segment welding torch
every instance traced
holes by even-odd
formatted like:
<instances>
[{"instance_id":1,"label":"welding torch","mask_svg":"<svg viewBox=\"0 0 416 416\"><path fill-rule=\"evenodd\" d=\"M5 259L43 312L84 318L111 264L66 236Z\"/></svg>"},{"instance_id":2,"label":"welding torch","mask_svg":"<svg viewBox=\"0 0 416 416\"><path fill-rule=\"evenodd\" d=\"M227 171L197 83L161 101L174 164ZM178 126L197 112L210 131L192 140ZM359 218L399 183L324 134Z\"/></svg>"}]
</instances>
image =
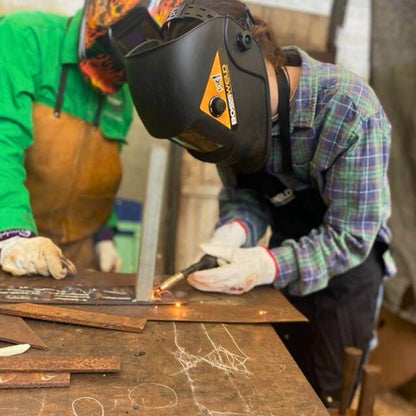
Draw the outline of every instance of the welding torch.
<instances>
[{"instance_id":1,"label":"welding torch","mask_svg":"<svg viewBox=\"0 0 416 416\"><path fill-rule=\"evenodd\" d=\"M204 270L217 267L219 266L217 258L210 255L206 254L201 257L199 261L166 279L158 286L154 290L154 294L157 295L163 291L171 288L178 283L184 279L189 275L197 271Z\"/></svg>"}]
</instances>

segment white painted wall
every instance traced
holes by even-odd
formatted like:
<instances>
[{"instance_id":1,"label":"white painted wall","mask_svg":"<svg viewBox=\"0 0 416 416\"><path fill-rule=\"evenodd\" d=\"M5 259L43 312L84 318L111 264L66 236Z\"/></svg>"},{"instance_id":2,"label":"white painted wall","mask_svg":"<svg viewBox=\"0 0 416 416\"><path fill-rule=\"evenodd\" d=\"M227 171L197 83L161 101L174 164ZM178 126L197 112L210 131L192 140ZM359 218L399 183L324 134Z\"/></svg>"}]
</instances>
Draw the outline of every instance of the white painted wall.
<instances>
[{"instance_id":1,"label":"white painted wall","mask_svg":"<svg viewBox=\"0 0 416 416\"><path fill-rule=\"evenodd\" d=\"M347 5L346 14L343 27L339 29L336 40L337 50L337 54L336 61L357 74L367 81L369 77L370 67L370 47L371 15L371 0L348 0ZM333 0L248 0L249 2L264 5L271 7L276 7L326 16L330 15L333 3Z\"/></svg>"},{"instance_id":2,"label":"white painted wall","mask_svg":"<svg viewBox=\"0 0 416 416\"><path fill-rule=\"evenodd\" d=\"M328 16L330 13L332 5L332 0L247 0L251 3L254 3L271 7L276 7L316 14L324 15Z\"/></svg>"},{"instance_id":3,"label":"white painted wall","mask_svg":"<svg viewBox=\"0 0 416 416\"><path fill-rule=\"evenodd\" d=\"M58 12L63 14L70 15L83 6L85 0L0 0L0 11L3 12L9 12L9 11L26 9L27 10L32 9L37 10Z\"/></svg>"},{"instance_id":4,"label":"white painted wall","mask_svg":"<svg viewBox=\"0 0 416 416\"><path fill-rule=\"evenodd\" d=\"M336 40L337 50L337 54L336 61L368 81L370 70L370 55L371 33L371 0L348 0L345 19L343 27L339 29Z\"/></svg>"}]
</instances>

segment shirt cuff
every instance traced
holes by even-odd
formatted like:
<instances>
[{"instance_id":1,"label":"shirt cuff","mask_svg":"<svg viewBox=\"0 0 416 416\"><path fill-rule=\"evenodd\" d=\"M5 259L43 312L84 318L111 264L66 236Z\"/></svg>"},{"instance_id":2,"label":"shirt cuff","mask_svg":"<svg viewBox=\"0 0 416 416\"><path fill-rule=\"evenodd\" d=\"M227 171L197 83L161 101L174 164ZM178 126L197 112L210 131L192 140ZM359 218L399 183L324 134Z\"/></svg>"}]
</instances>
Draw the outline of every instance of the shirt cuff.
<instances>
[{"instance_id":1,"label":"shirt cuff","mask_svg":"<svg viewBox=\"0 0 416 416\"><path fill-rule=\"evenodd\" d=\"M29 230L23 229L9 229L11 230L6 230L0 231L0 241L3 241L10 238L18 236L20 237L27 238L34 237L36 234Z\"/></svg>"},{"instance_id":2,"label":"shirt cuff","mask_svg":"<svg viewBox=\"0 0 416 416\"><path fill-rule=\"evenodd\" d=\"M296 279L297 272L294 268L294 251L292 247L286 246L281 246L270 250L274 255L276 257L279 269L278 270L278 275L274 282L274 286L280 289L286 287L290 283Z\"/></svg>"},{"instance_id":3,"label":"shirt cuff","mask_svg":"<svg viewBox=\"0 0 416 416\"><path fill-rule=\"evenodd\" d=\"M114 231L113 228L109 227L104 227L100 229L93 235L93 240L94 244L98 244L96 243L106 240L113 240L114 235Z\"/></svg>"}]
</instances>

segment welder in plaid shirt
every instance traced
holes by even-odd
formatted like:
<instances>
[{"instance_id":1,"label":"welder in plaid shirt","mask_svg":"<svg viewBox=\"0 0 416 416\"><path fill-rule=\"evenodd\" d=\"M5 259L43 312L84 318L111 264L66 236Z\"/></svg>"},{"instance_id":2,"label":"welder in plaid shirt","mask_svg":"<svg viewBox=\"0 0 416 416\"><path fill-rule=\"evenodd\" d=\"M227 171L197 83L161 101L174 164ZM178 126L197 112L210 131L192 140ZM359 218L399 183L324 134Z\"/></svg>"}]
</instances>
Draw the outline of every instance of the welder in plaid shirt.
<instances>
[{"instance_id":1,"label":"welder in plaid shirt","mask_svg":"<svg viewBox=\"0 0 416 416\"><path fill-rule=\"evenodd\" d=\"M395 267L389 251L390 233L387 223L390 213L390 198L387 171L390 149L390 124L374 92L362 79L342 67L317 61L297 47L279 48L267 23L252 17L246 5L237 0L196 0L184 2L169 15L162 28L165 43L151 50L145 49L131 58L131 91L137 110L149 132L155 137L168 138L184 147L198 159L216 164L224 186L219 196L220 217L212 238L201 245L203 251L218 258L221 267L197 272L188 277L188 282L198 290L237 294L247 292L256 286L270 284L285 293L288 298L309 320L309 324L277 325L276 329L315 389L327 406L336 407L340 398L344 347L354 346L363 350L365 359L371 343L381 292L383 277L394 275ZM145 79L149 84L153 76L164 96L149 110L149 102L156 91L136 80ZM272 231L268 248L257 245L269 226ZM159 57L164 60L163 68L154 69ZM177 85L185 86L179 95Z\"/></svg>"}]
</instances>

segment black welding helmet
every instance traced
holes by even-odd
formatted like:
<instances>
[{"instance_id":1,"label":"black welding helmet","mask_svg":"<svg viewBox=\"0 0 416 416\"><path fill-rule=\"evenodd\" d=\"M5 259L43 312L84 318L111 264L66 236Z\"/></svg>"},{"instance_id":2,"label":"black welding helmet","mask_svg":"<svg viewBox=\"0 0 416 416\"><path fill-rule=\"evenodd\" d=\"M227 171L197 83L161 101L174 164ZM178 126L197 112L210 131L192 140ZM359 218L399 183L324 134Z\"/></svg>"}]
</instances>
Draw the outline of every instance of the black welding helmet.
<instances>
[{"instance_id":1,"label":"black welding helmet","mask_svg":"<svg viewBox=\"0 0 416 416\"><path fill-rule=\"evenodd\" d=\"M162 33L167 30L166 26L176 19L193 18L202 21L197 26L176 39L166 42L155 40L143 43L128 54L125 61L127 81L138 113L148 132L156 138L167 138L187 149L196 159L224 166L232 166L240 172L253 172L259 170L265 163L270 149L271 124L268 80L262 52L248 30L251 23L242 24L228 16L220 15L197 5L185 3L171 11L162 29Z\"/></svg>"}]
</instances>

